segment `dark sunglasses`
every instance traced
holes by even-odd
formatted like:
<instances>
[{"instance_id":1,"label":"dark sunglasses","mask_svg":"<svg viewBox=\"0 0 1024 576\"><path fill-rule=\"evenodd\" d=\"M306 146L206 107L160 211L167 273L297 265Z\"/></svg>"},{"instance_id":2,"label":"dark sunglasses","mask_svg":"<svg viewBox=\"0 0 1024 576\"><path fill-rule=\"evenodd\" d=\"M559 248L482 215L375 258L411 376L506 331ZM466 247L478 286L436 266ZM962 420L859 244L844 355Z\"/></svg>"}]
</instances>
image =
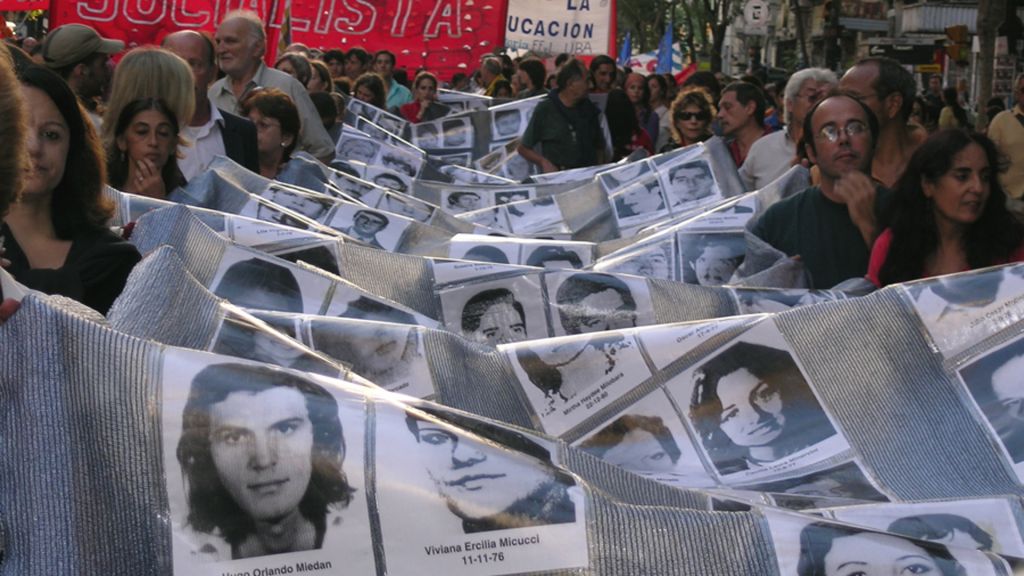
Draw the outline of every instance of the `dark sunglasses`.
<instances>
[{"instance_id":1,"label":"dark sunglasses","mask_svg":"<svg viewBox=\"0 0 1024 576\"><path fill-rule=\"evenodd\" d=\"M710 119L710 115L705 112L699 112L695 113L689 112L682 112L675 114L674 118L677 120L689 121L690 120L697 120L706 121Z\"/></svg>"}]
</instances>

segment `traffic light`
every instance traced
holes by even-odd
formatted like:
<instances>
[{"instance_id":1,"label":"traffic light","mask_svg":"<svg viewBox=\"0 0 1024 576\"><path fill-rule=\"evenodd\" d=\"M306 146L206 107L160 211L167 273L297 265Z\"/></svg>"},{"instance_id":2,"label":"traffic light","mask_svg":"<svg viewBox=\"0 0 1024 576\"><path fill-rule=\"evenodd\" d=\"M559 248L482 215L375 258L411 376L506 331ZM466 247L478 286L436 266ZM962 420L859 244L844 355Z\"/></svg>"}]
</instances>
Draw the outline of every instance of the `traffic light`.
<instances>
[{"instance_id":1,"label":"traffic light","mask_svg":"<svg viewBox=\"0 0 1024 576\"><path fill-rule=\"evenodd\" d=\"M958 62L965 62L969 61L970 55L970 42L968 29L966 25L956 25L945 28L948 41L945 47L947 55L952 59Z\"/></svg>"}]
</instances>

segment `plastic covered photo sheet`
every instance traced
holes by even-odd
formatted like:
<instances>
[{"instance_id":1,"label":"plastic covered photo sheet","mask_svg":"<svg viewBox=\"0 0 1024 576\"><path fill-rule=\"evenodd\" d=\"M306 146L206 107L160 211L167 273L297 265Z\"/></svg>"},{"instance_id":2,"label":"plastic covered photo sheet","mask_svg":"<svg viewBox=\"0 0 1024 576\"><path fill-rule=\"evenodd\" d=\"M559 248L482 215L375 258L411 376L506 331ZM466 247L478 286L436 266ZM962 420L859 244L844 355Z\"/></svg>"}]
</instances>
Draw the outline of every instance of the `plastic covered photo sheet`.
<instances>
[{"instance_id":1,"label":"plastic covered photo sheet","mask_svg":"<svg viewBox=\"0 0 1024 576\"><path fill-rule=\"evenodd\" d=\"M522 182L527 180L530 176L539 172L539 167L530 162L517 151L507 152L498 169L497 174L515 182Z\"/></svg>"},{"instance_id":2,"label":"plastic covered photo sheet","mask_svg":"<svg viewBox=\"0 0 1024 576\"><path fill-rule=\"evenodd\" d=\"M493 107L489 110L490 114L491 138L492 142L506 141L518 138L524 133L532 117L534 110L541 99L525 99L511 102Z\"/></svg>"},{"instance_id":3,"label":"plastic covered photo sheet","mask_svg":"<svg viewBox=\"0 0 1024 576\"><path fill-rule=\"evenodd\" d=\"M272 252L278 250L313 245L331 241L339 238L333 230L329 235L317 231L296 228L292 226L235 215L225 215L226 228L222 236L238 244L251 247L263 251Z\"/></svg>"},{"instance_id":4,"label":"plastic covered photo sheet","mask_svg":"<svg viewBox=\"0 0 1024 576\"><path fill-rule=\"evenodd\" d=\"M738 312L742 314L774 313L781 312L800 307L826 302L840 301L849 297L845 292L835 290L782 289L766 288L729 288L735 299Z\"/></svg>"},{"instance_id":5,"label":"plastic covered photo sheet","mask_svg":"<svg viewBox=\"0 0 1024 576\"><path fill-rule=\"evenodd\" d=\"M678 281L679 277L678 265L681 260L676 256L675 235L669 234L649 241L645 240L642 242L604 257L598 258L593 267L595 271L626 274L656 279Z\"/></svg>"},{"instance_id":6,"label":"plastic covered photo sheet","mask_svg":"<svg viewBox=\"0 0 1024 576\"><path fill-rule=\"evenodd\" d=\"M436 392L427 358L424 337L426 331L423 327L378 320L376 318L388 318L388 314L376 314L371 310L357 316L338 318L307 316L299 318L301 334L310 347L320 353L345 364L355 373L383 389L419 398L433 398Z\"/></svg>"},{"instance_id":7,"label":"plastic covered photo sheet","mask_svg":"<svg viewBox=\"0 0 1024 576\"><path fill-rule=\"evenodd\" d=\"M355 205L341 205L333 212L332 217L328 224L331 228L343 233L346 237L371 247L389 251L395 251L401 243L406 229L413 225L418 223L408 218L394 214L387 214L379 210L362 207Z\"/></svg>"},{"instance_id":8,"label":"plastic covered photo sheet","mask_svg":"<svg viewBox=\"0 0 1024 576\"><path fill-rule=\"evenodd\" d=\"M611 208L619 229L619 236L623 238L629 238L635 235L641 229L671 217L667 199L659 179L650 175L646 178L632 181L621 187L609 197Z\"/></svg>"},{"instance_id":9,"label":"plastic covered photo sheet","mask_svg":"<svg viewBox=\"0 0 1024 576\"><path fill-rule=\"evenodd\" d=\"M1019 499L1010 500L998 498L977 498L973 499L904 503L869 504L848 506L817 510L825 516L847 523L890 532L921 540L936 542L946 545L955 557L961 548L1024 558L1024 542L1017 517L1020 509Z\"/></svg>"},{"instance_id":10,"label":"plastic covered photo sheet","mask_svg":"<svg viewBox=\"0 0 1024 576\"><path fill-rule=\"evenodd\" d=\"M435 215L440 213L438 207L410 195L384 191L373 206L378 210L405 217L423 223L432 223Z\"/></svg>"},{"instance_id":11,"label":"plastic covered photo sheet","mask_svg":"<svg viewBox=\"0 0 1024 576\"><path fill-rule=\"evenodd\" d=\"M725 196L720 189L707 154L701 147L671 158L656 157L652 160L671 209L675 213L684 212L692 207L717 201Z\"/></svg>"},{"instance_id":12,"label":"plastic covered photo sheet","mask_svg":"<svg viewBox=\"0 0 1024 576\"><path fill-rule=\"evenodd\" d=\"M480 209L494 206L494 201L493 194L488 190L471 189L466 187L453 187L455 188L441 190L440 194L439 205L441 209L450 214L456 215L473 212Z\"/></svg>"},{"instance_id":13,"label":"plastic covered photo sheet","mask_svg":"<svg viewBox=\"0 0 1024 576\"><path fill-rule=\"evenodd\" d=\"M830 576L889 574L901 575L920 574L940 576L993 576L1010 573L1004 560L993 554L960 549L955 551L943 543L911 538L800 514L773 509L764 509L781 576L804 576L812 573Z\"/></svg>"},{"instance_id":14,"label":"plastic covered photo sheet","mask_svg":"<svg viewBox=\"0 0 1024 576\"><path fill-rule=\"evenodd\" d=\"M621 165L617 165L600 173L596 177L603 189L610 195L623 188L638 181L645 180L654 175L654 165L648 159L643 159L637 161L625 163Z\"/></svg>"},{"instance_id":15,"label":"plastic covered photo sheet","mask_svg":"<svg viewBox=\"0 0 1024 576\"><path fill-rule=\"evenodd\" d=\"M253 314L227 306L208 350L215 353L332 377L341 377L346 370L335 361L318 354L300 342L294 315L275 315Z\"/></svg>"},{"instance_id":16,"label":"plastic covered photo sheet","mask_svg":"<svg viewBox=\"0 0 1024 576\"><path fill-rule=\"evenodd\" d=\"M665 387L672 398L684 411L687 422L722 481L730 485L773 479L836 457L850 450L850 446L832 417L822 404L798 359L771 317L766 317L734 339L720 346L666 382Z\"/></svg>"},{"instance_id":17,"label":"plastic covered photo sheet","mask_svg":"<svg viewBox=\"0 0 1024 576\"><path fill-rule=\"evenodd\" d=\"M573 444L577 448L601 459L608 463L664 484L686 488L705 488L715 486L717 481L706 469L690 435L674 405L663 390L656 389L644 397L600 424Z\"/></svg>"},{"instance_id":18,"label":"plastic covered photo sheet","mask_svg":"<svg viewBox=\"0 0 1024 576\"><path fill-rule=\"evenodd\" d=\"M498 348L509 360L521 389L535 414L540 429L558 437L612 405L623 396L651 377L652 373L645 360L633 330L618 330L552 338L502 345Z\"/></svg>"},{"instance_id":19,"label":"plastic covered photo sheet","mask_svg":"<svg viewBox=\"0 0 1024 576\"><path fill-rule=\"evenodd\" d=\"M699 206L695 209L697 213L685 220L681 221L679 225L680 229L701 230L744 230L753 217L757 209L759 201L758 194L754 192L737 197L729 198L707 206Z\"/></svg>"},{"instance_id":20,"label":"plastic covered photo sheet","mask_svg":"<svg viewBox=\"0 0 1024 576\"><path fill-rule=\"evenodd\" d=\"M645 279L590 271L554 270L543 273L542 277L545 285L553 331L556 336L580 334L632 328L656 323L651 296Z\"/></svg>"},{"instance_id":21,"label":"plastic covered photo sheet","mask_svg":"<svg viewBox=\"0 0 1024 576\"><path fill-rule=\"evenodd\" d=\"M689 232L683 227L677 234L677 243L680 255L681 278L684 283L706 286L719 286L728 284L745 258L747 246L743 230L707 232Z\"/></svg>"},{"instance_id":22,"label":"plastic covered photo sheet","mask_svg":"<svg viewBox=\"0 0 1024 576\"><path fill-rule=\"evenodd\" d=\"M451 164L446 164L438 167L439 171L449 177L451 182L459 184L493 184L497 185L514 184L517 182L501 176L470 168Z\"/></svg>"},{"instance_id":23,"label":"plastic covered photo sheet","mask_svg":"<svg viewBox=\"0 0 1024 576\"><path fill-rule=\"evenodd\" d=\"M547 337L549 333L539 273L508 278L462 284L439 290L438 294L443 312L443 321L446 329L471 341L490 346Z\"/></svg>"},{"instance_id":24,"label":"plastic covered photo sheet","mask_svg":"<svg viewBox=\"0 0 1024 576\"><path fill-rule=\"evenodd\" d=\"M584 569L590 564L587 531L587 499L582 485L560 465L557 444L537 436L431 406L414 407L377 402L375 413L375 458L377 485L377 506L388 574L415 576L426 574L482 576Z\"/></svg>"},{"instance_id":25,"label":"plastic covered photo sheet","mask_svg":"<svg viewBox=\"0 0 1024 576\"><path fill-rule=\"evenodd\" d=\"M968 360L957 369L957 377L966 389L971 404L977 409L979 418L996 441L1004 457L1008 459L1018 480L1024 482L1024 388L1021 384L1024 376L1024 336L1020 335L998 346L988 349Z\"/></svg>"},{"instance_id":26,"label":"plastic covered photo sheet","mask_svg":"<svg viewBox=\"0 0 1024 576\"><path fill-rule=\"evenodd\" d=\"M946 358L952 357L988 336L1024 319L1024 264L1012 264L905 283L900 288L908 298L937 350Z\"/></svg>"},{"instance_id":27,"label":"plastic covered photo sheet","mask_svg":"<svg viewBox=\"0 0 1024 576\"><path fill-rule=\"evenodd\" d=\"M554 196L549 196L515 200L511 198L501 197L496 192L495 200L498 205L503 205L504 209L508 216L509 225L512 232L518 235L538 236L547 235L570 235L572 231L559 205Z\"/></svg>"},{"instance_id":28,"label":"plastic covered photo sheet","mask_svg":"<svg viewBox=\"0 0 1024 576\"><path fill-rule=\"evenodd\" d=\"M791 478L754 484L734 486L740 489L762 492L768 495L774 505L785 508L799 510L875 502L887 502L891 499L872 478L856 459L851 459L842 463L830 465L824 468L817 467L812 471L794 471Z\"/></svg>"},{"instance_id":29,"label":"plastic covered photo sheet","mask_svg":"<svg viewBox=\"0 0 1024 576\"><path fill-rule=\"evenodd\" d=\"M368 506L365 446L366 407L364 398L340 388L337 381L228 357L170 348L163 352L160 415L162 450L175 576L242 574L305 574L325 576L339 572L371 575L376 573Z\"/></svg>"},{"instance_id":30,"label":"plastic covered photo sheet","mask_svg":"<svg viewBox=\"0 0 1024 576\"><path fill-rule=\"evenodd\" d=\"M458 234L451 238L448 257L505 264L515 264L545 268L569 268L578 269L588 267L592 263L595 245L588 242L538 240L509 237L486 236L474 234Z\"/></svg>"},{"instance_id":31,"label":"plastic covered photo sheet","mask_svg":"<svg viewBox=\"0 0 1024 576\"><path fill-rule=\"evenodd\" d=\"M290 262L238 246L228 246L221 258L216 271L209 285L212 292L240 307L262 310L272 310L297 313L301 312L317 314L323 310L334 284L329 277L314 273Z\"/></svg>"}]
</instances>

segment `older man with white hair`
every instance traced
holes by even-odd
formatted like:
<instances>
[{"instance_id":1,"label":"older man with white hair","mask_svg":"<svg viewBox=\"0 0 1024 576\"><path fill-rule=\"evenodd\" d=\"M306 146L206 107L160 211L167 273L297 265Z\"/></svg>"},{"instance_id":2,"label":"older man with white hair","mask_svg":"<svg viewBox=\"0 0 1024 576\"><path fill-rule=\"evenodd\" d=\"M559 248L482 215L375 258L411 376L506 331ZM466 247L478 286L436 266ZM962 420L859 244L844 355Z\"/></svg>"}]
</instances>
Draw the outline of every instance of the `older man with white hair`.
<instances>
[{"instance_id":1,"label":"older man with white hair","mask_svg":"<svg viewBox=\"0 0 1024 576\"><path fill-rule=\"evenodd\" d=\"M785 125L783 129L763 137L754 142L739 173L748 191L759 189L785 173L793 164L796 153L796 145L802 136L804 118L809 110L829 93L839 83L835 73L825 68L809 68L794 73L787 83L784 91Z\"/></svg>"},{"instance_id":2,"label":"older man with white hair","mask_svg":"<svg viewBox=\"0 0 1024 576\"><path fill-rule=\"evenodd\" d=\"M228 12L215 34L218 63L225 76L211 85L208 94L210 99L217 107L236 114L240 114L240 104L254 88L277 88L289 95L297 107L301 121L298 147L326 163L334 159L334 143L324 128L319 115L304 86L288 74L266 66L263 61L266 50L266 36L262 22L255 12L244 10Z\"/></svg>"}]
</instances>

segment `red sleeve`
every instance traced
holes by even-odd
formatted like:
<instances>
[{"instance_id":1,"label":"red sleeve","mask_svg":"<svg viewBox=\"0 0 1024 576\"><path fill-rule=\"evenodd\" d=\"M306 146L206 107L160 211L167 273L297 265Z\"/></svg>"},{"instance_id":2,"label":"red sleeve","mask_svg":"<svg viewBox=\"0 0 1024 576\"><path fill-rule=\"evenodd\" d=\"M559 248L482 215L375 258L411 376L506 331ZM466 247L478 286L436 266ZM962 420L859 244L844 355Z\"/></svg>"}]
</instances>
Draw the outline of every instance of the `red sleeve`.
<instances>
[{"instance_id":1,"label":"red sleeve","mask_svg":"<svg viewBox=\"0 0 1024 576\"><path fill-rule=\"evenodd\" d=\"M401 106L399 109L404 118L408 121L414 123L416 123L420 120L417 118L419 110L420 104L418 101L414 101Z\"/></svg>"},{"instance_id":2,"label":"red sleeve","mask_svg":"<svg viewBox=\"0 0 1024 576\"><path fill-rule=\"evenodd\" d=\"M866 278L878 287L882 287L879 277L880 271L886 260L890 247L892 239L892 230L887 227L876 240L871 251Z\"/></svg>"},{"instance_id":3,"label":"red sleeve","mask_svg":"<svg viewBox=\"0 0 1024 576\"><path fill-rule=\"evenodd\" d=\"M1021 245L1011 256L1007 263L1011 263L1024 262L1024 245Z\"/></svg>"}]
</instances>

